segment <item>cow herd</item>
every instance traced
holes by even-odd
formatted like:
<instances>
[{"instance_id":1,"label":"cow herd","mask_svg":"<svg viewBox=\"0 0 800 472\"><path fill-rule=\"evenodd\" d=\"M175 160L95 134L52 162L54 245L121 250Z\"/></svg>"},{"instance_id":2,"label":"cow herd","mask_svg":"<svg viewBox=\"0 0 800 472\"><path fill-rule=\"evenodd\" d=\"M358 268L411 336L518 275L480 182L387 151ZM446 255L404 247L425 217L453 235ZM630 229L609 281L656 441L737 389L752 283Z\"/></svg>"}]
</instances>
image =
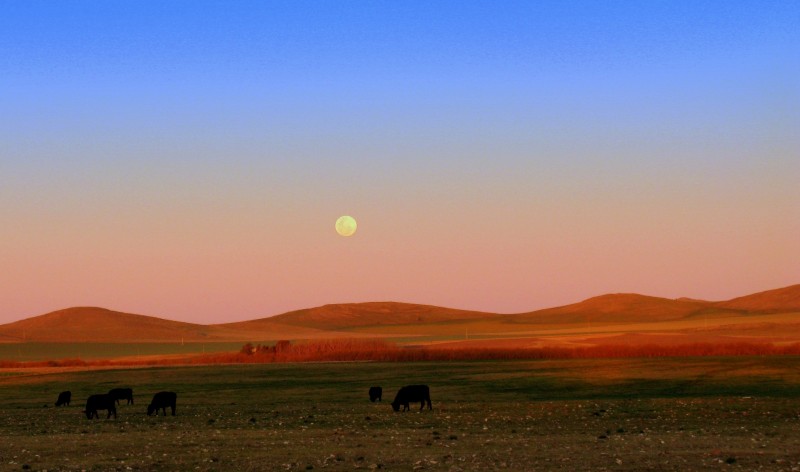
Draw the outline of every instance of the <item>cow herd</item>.
<instances>
[{"instance_id":1,"label":"cow herd","mask_svg":"<svg viewBox=\"0 0 800 472\"><path fill-rule=\"evenodd\" d=\"M122 399L129 405L134 405L133 392L132 388L113 388L108 393L90 395L87 399L84 412L88 419L99 418L98 410L103 410L107 411L107 419L111 417L117 418L117 411L116 407ZM155 394L150 404L147 408L148 417L154 413L158 416L158 411L161 410L166 417L166 408L170 408L173 416L175 416L177 395L173 392L162 391ZM69 406L72 396L71 391L63 391L58 396L55 406Z\"/></svg>"},{"instance_id":2,"label":"cow herd","mask_svg":"<svg viewBox=\"0 0 800 472\"><path fill-rule=\"evenodd\" d=\"M112 417L117 418L117 407L122 399L129 405L134 405L133 392L132 388L113 388L108 393L90 395L87 399L84 412L88 419L99 418L98 411L103 410L107 411L107 419ZM404 411L409 411L410 403L421 402L420 411L424 409L427 403L428 410L432 410L429 387L425 385L409 385L400 388L391 404L394 411L399 412L402 405ZM169 407L171 414L175 417L177 397L176 392L162 391L155 394L147 408L147 416L155 414L157 417L160 409L165 417ZM72 395L70 391L63 391L58 396L55 406L69 406ZM371 402L382 401L382 387L378 386L369 387L369 397Z\"/></svg>"}]
</instances>

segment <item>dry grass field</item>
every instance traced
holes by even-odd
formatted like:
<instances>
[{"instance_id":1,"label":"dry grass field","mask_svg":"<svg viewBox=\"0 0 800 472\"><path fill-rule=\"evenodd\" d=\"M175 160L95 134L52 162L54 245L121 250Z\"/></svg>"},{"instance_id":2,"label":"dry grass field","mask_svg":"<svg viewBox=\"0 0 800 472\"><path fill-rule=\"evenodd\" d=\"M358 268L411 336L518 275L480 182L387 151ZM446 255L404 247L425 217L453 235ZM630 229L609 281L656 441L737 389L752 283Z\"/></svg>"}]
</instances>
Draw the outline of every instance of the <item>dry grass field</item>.
<instances>
[{"instance_id":1,"label":"dry grass field","mask_svg":"<svg viewBox=\"0 0 800 472\"><path fill-rule=\"evenodd\" d=\"M36 372L5 370L0 377L0 470L422 470L763 470L800 471L800 357L764 357L388 363L313 363ZM87 420L81 413L86 396L120 386L132 386L137 404L120 406L118 419ZM431 388L434 411L394 413L388 404L400 385L426 382ZM178 392L178 414L174 417L147 417L144 410L153 393L164 389ZM73 405L60 408L52 407L59 390L73 391ZM366 392L371 385L384 386L383 403L370 403Z\"/></svg>"},{"instance_id":2,"label":"dry grass field","mask_svg":"<svg viewBox=\"0 0 800 472\"><path fill-rule=\"evenodd\" d=\"M269 344L280 340L383 339L400 345L492 349L541 347L576 348L615 344L630 345L654 344L671 346L698 343L730 344L741 343L785 345L800 342L800 284L721 302L681 299L669 299L633 294L609 294L591 298L578 303L526 313L504 315L406 303L381 302L326 305L248 321L210 325L194 324L91 307L69 308L0 326L0 361L52 360L73 358L92 359L165 355L169 356L237 350L235 346L246 342Z\"/></svg>"}]
</instances>

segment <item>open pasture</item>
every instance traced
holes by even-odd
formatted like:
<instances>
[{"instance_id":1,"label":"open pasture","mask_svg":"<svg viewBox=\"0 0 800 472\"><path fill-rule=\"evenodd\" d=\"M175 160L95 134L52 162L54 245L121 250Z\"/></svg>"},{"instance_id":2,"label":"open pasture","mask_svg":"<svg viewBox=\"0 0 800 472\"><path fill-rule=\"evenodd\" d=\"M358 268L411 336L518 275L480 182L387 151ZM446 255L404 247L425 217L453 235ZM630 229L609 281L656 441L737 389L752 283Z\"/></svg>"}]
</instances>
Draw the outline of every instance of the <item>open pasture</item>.
<instances>
[{"instance_id":1,"label":"open pasture","mask_svg":"<svg viewBox=\"0 0 800 472\"><path fill-rule=\"evenodd\" d=\"M134 359L155 356L189 355L203 353L236 352L242 347L242 342L183 343L179 342L139 343L66 343L28 342L24 343L0 343L0 360L17 361L45 361L67 359L75 359L90 360L127 358Z\"/></svg>"},{"instance_id":2,"label":"open pasture","mask_svg":"<svg viewBox=\"0 0 800 472\"><path fill-rule=\"evenodd\" d=\"M342 470L365 469L402 470L800 470L800 357L763 357L389 363L321 363L56 371L39 375L7 370L0 377L0 470ZM87 420L81 413L87 395L125 386L134 387L135 404L118 406L118 419ZM389 405L399 386L421 382L430 385L434 411L397 413ZM149 417L144 413L153 394L163 389L178 392L177 416ZM58 392L71 389L73 400L71 407L53 408ZM367 393L372 384L384 387L383 403L369 403Z\"/></svg>"}]
</instances>

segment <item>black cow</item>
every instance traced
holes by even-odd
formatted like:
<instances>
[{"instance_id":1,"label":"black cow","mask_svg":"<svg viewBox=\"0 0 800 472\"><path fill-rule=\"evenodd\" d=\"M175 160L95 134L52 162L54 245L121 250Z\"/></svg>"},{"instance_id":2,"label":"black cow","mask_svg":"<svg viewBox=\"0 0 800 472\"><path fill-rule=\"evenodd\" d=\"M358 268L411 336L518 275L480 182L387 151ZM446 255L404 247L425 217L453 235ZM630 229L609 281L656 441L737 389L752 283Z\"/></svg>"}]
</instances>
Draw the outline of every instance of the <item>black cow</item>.
<instances>
[{"instance_id":1,"label":"black cow","mask_svg":"<svg viewBox=\"0 0 800 472\"><path fill-rule=\"evenodd\" d=\"M172 416L175 416L177 396L175 392L162 391L155 394L147 410L148 417L154 413L158 416L158 411L160 408L163 412L164 416L166 416L166 407L171 407Z\"/></svg>"},{"instance_id":2,"label":"black cow","mask_svg":"<svg viewBox=\"0 0 800 472\"><path fill-rule=\"evenodd\" d=\"M98 410L108 410L107 419L112 415L117 418L115 399L108 394L96 394L88 397L86 405L85 413L88 419L91 419L95 417L99 419Z\"/></svg>"},{"instance_id":3,"label":"black cow","mask_svg":"<svg viewBox=\"0 0 800 472\"><path fill-rule=\"evenodd\" d=\"M376 386L374 386L369 388L369 397L371 402L380 401L381 401L382 397L382 387Z\"/></svg>"},{"instance_id":4,"label":"black cow","mask_svg":"<svg viewBox=\"0 0 800 472\"><path fill-rule=\"evenodd\" d=\"M134 404L133 397L133 392L131 388L113 388L107 394L114 398L117 405L120 399L127 400L127 404Z\"/></svg>"},{"instance_id":5,"label":"black cow","mask_svg":"<svg viewBox=\"0 0 800 472\"><path fill-rule=\"evenodd\" d=\"M71 399L71 391L62 391L58 396L58 398L55 404L56 408L57 407L64 405L69 406Z\"/></svg>"},{"instance_id":6,"label":"black cow","mask_svg":"<svg viewBox=\"0 0 800 472\"><path fill-rule=\"evenodd\" d=\"M420 412L424 407L426 402L430 411L432 408L430 397L429 388L427 385L410 385L400 388L394 400L391 404L395 412L400 411L400 405L404 406L403 412L409 410L409 403L419 401L421 402Z\"/></svg>"}]
</instances>

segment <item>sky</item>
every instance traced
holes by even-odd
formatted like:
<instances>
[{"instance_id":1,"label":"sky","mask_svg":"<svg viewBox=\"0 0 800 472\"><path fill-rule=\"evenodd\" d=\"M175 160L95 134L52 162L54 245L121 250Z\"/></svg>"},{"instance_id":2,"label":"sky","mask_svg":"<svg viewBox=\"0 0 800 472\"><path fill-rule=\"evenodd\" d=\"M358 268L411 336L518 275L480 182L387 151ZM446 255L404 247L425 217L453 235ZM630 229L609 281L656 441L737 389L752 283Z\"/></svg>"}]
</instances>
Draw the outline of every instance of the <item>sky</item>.
<instances>
[{"instance_id":1,"label":"sky","mask_svg":"<svg viewBox=\"0 0 800 472\"><path fill-rule=\"evenodd\" d=\"M633 292L657 296L720 300L800 282L800 1L783 1L373 1L83 1L8 0L0 3L0 324L72 306L93 306L196 323L214 323L258 318L322 304L389 300L506 313L563 305L605 293ZM333 225L341 214L355 217L359 230L351 237L338 236Z\"/></svg>"}]
</instances>

